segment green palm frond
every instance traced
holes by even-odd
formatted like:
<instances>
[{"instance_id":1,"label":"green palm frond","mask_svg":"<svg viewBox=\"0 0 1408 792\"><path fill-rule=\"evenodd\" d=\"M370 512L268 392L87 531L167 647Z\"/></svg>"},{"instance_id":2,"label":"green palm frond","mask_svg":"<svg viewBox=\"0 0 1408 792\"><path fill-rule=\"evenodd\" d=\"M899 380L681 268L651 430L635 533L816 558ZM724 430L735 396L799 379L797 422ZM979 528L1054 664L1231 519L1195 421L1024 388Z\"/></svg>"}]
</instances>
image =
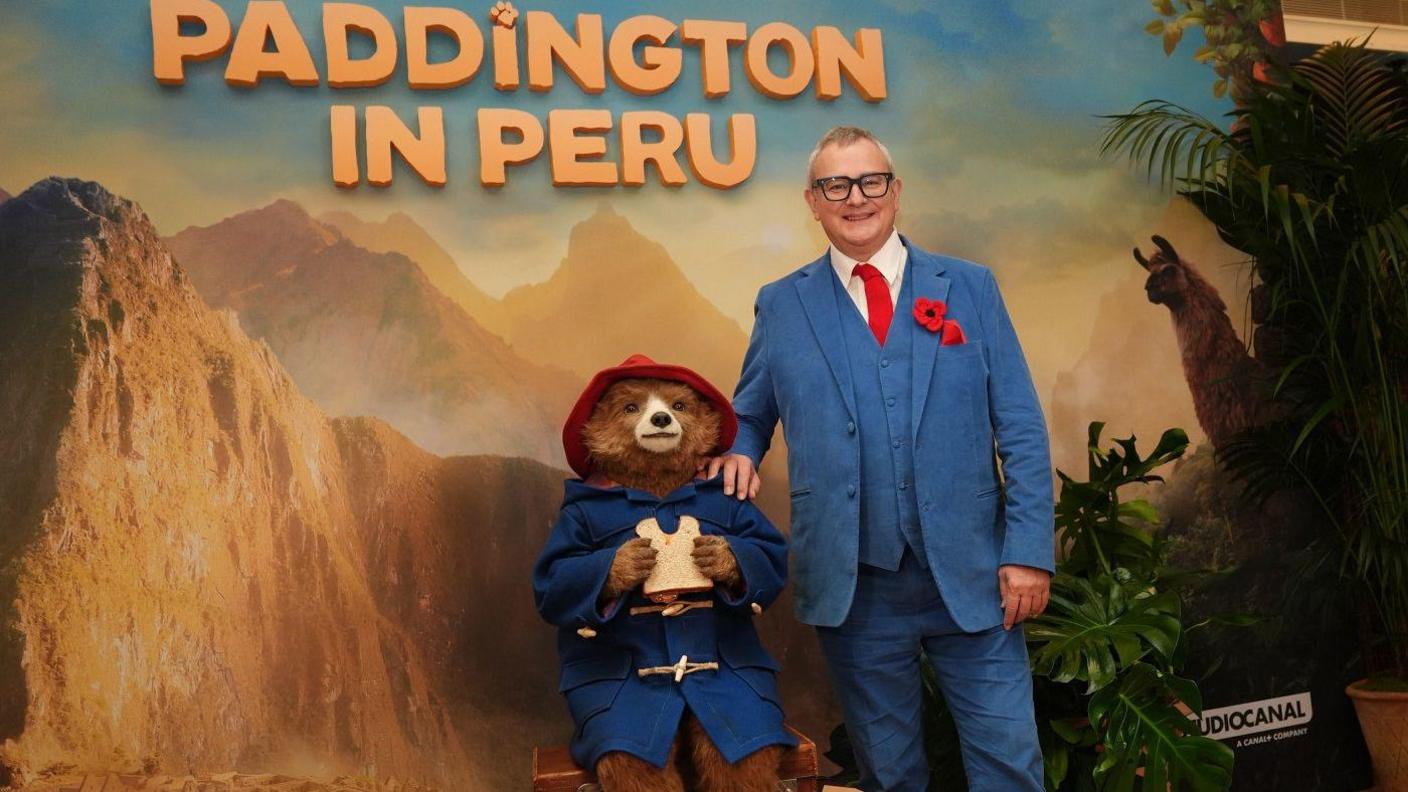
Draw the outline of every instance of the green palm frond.
<instances>
[{"instance_id":1,"label":"green palm frond","mask_svg":"<svg viewBox=\"0 0 1408 792\"><path fill-rule=\"evenodd\" d=\"M1214 122L1177 104L1161 100L1149 100L1137 105L1130 113L1102 116L1110 120L1101 144L1101 155L1124 150L1131 162L1144 162L1149 176L1157 170L1162 185L1188 188L1215 183L1229 171L1246 168L1248 164L1241 156L1233 138Z\"/></svg>"},{"instance_id":2,"label":"green palm frond","mask_svg":"<svg viewBox=\"0 0 1408 792\"><path fill-rule=\"evenodd\" d=\"M1351 46L1327 47L1295 65L1293 70L1309 84L1313 97L1311 105L1324 132L1323 138L1328 156L1338 157L1354 148L1401 132L1405 127L1404 96L1393 76L1363 44Z\"/></svg>"}]
</instances>

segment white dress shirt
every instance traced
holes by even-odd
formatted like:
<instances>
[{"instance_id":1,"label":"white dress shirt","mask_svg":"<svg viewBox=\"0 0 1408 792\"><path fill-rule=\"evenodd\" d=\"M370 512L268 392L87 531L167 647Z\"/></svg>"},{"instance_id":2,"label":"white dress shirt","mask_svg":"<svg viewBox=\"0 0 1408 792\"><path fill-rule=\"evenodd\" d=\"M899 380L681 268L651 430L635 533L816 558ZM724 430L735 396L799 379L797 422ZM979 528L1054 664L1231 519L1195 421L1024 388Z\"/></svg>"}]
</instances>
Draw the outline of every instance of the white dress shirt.
<instances>
[{"instance_id":1,"label":"white dress shirt","mask_svg":"<svg viewBox=\"0 0 1408 792\"><path fill-rule=\"evenodd\" d=\"M904 268L907 258L907 250L901 240L897 230L893 230L891 235L867 262L861 262L842 253L832 244L829 250L831 264L862 317L869 323L868 308L863 279L858 275L852 277L852 270L857 263L871 263L884 277L889 286L892 307L896 305L902 284Z\"/></svg>"}]
</instances>

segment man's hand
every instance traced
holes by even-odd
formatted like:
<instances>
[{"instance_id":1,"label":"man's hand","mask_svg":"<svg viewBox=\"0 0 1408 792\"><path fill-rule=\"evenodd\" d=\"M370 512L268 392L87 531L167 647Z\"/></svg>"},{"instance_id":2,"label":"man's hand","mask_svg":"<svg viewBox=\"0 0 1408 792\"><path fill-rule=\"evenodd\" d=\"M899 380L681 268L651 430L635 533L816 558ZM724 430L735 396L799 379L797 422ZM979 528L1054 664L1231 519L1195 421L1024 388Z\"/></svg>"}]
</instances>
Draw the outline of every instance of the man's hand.
<instances>
[{"instance_id":1,"label":"man's hand","mask_svg":"<svg viewBox=\"0 0 1408 792\"><path fill-rule=\"evenodd\" d=\"M1016 624L1030 617L1039 616L1046 608L1049 600L1050 574L1046 570L1019 565L1004 565L998 569L1002 605L1004 612L1004 629L1009 630Z\"/></svg>"},{"instance_id":2,"label":"man's hand","mask_svg":"<svg viewBox=\"0 0 1408 792\"><path fill-rule=\"evenodd\" d=\"M742 454L728 454L718 457L705 457L700 464L701 471L707 469L706 478L711 478L723 469L723 487L725 495L732 495L736 492L739 500L756 497L761 484L761 480L750 458Z\"/></svg>"}]
</instances>

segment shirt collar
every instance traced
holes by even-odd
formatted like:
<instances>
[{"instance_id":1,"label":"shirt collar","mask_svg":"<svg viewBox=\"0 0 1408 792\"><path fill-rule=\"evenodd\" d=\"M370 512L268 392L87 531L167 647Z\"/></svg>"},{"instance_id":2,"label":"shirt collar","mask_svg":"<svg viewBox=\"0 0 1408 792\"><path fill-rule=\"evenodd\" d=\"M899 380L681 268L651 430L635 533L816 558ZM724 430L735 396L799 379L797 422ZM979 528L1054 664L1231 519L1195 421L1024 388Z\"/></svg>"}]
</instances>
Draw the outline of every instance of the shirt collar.
<instances>
[{"instance_id":1,"label":"shirt collar","mask_svg":"<svg viewBox=\"0 0 1408 792\"><path fill-rule=\"evenodd\" d=\"M893 286L901 271L906 251L897 229L894 229L888 239L872 256L868 262L877 268L884 277L888 285ZM852 276L852 270L859 261L848 256L840 251L833 244L829 246L830 261L842 283L847 284Z\"/></svg>"}]
</instances>

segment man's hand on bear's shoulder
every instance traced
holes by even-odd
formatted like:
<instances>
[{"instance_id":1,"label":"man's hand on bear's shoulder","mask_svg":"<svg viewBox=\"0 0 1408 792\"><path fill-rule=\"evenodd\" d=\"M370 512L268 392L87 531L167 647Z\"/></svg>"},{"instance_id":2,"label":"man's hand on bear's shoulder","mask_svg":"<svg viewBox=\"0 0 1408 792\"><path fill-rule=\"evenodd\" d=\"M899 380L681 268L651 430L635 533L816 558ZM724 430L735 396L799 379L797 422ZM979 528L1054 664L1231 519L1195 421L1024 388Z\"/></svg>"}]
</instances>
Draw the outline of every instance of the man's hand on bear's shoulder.
<instances>
[{"instance_id":1,"label":"man's hand on bear's shoulder","mask_svg":"<svg viewBox=\"0 0 1408 792\"><path fill-rule=\"evenodd\" d=\"M612 599L632 590L643 583L655 568L657 551L652 547L650 539L639 537L626 542L618 548L614 557L602 595L604 599Z\"/></svg>"},{"instance_id":2,"label":"man's hand on bear's shoulder","mask_svg":"<svg viewBox=\"0 0 1408 792\"><path fill-rule=\"evenodd\" d=\"M699 470L703 472L706 479L711 479L722 470L724 491L725 495L735 495L740 500L755 498L761 486L761 478L754 466L752 459L746 455L732 453L714 457L703 457L699 464Z\"/></svg>"},{"instance_id":3,"label":"man's hand on bear's shoulder","mask_svg":"<svg viewBox=\"0 0 1408 792\"><path fill-rule=\"evenodd\" d=\"M736 588L741 581L741 574L737 560L725 537L713 535L695 537L692 556L696 565L705 576L730 588Z\"/></svg>"}]
</instances>

